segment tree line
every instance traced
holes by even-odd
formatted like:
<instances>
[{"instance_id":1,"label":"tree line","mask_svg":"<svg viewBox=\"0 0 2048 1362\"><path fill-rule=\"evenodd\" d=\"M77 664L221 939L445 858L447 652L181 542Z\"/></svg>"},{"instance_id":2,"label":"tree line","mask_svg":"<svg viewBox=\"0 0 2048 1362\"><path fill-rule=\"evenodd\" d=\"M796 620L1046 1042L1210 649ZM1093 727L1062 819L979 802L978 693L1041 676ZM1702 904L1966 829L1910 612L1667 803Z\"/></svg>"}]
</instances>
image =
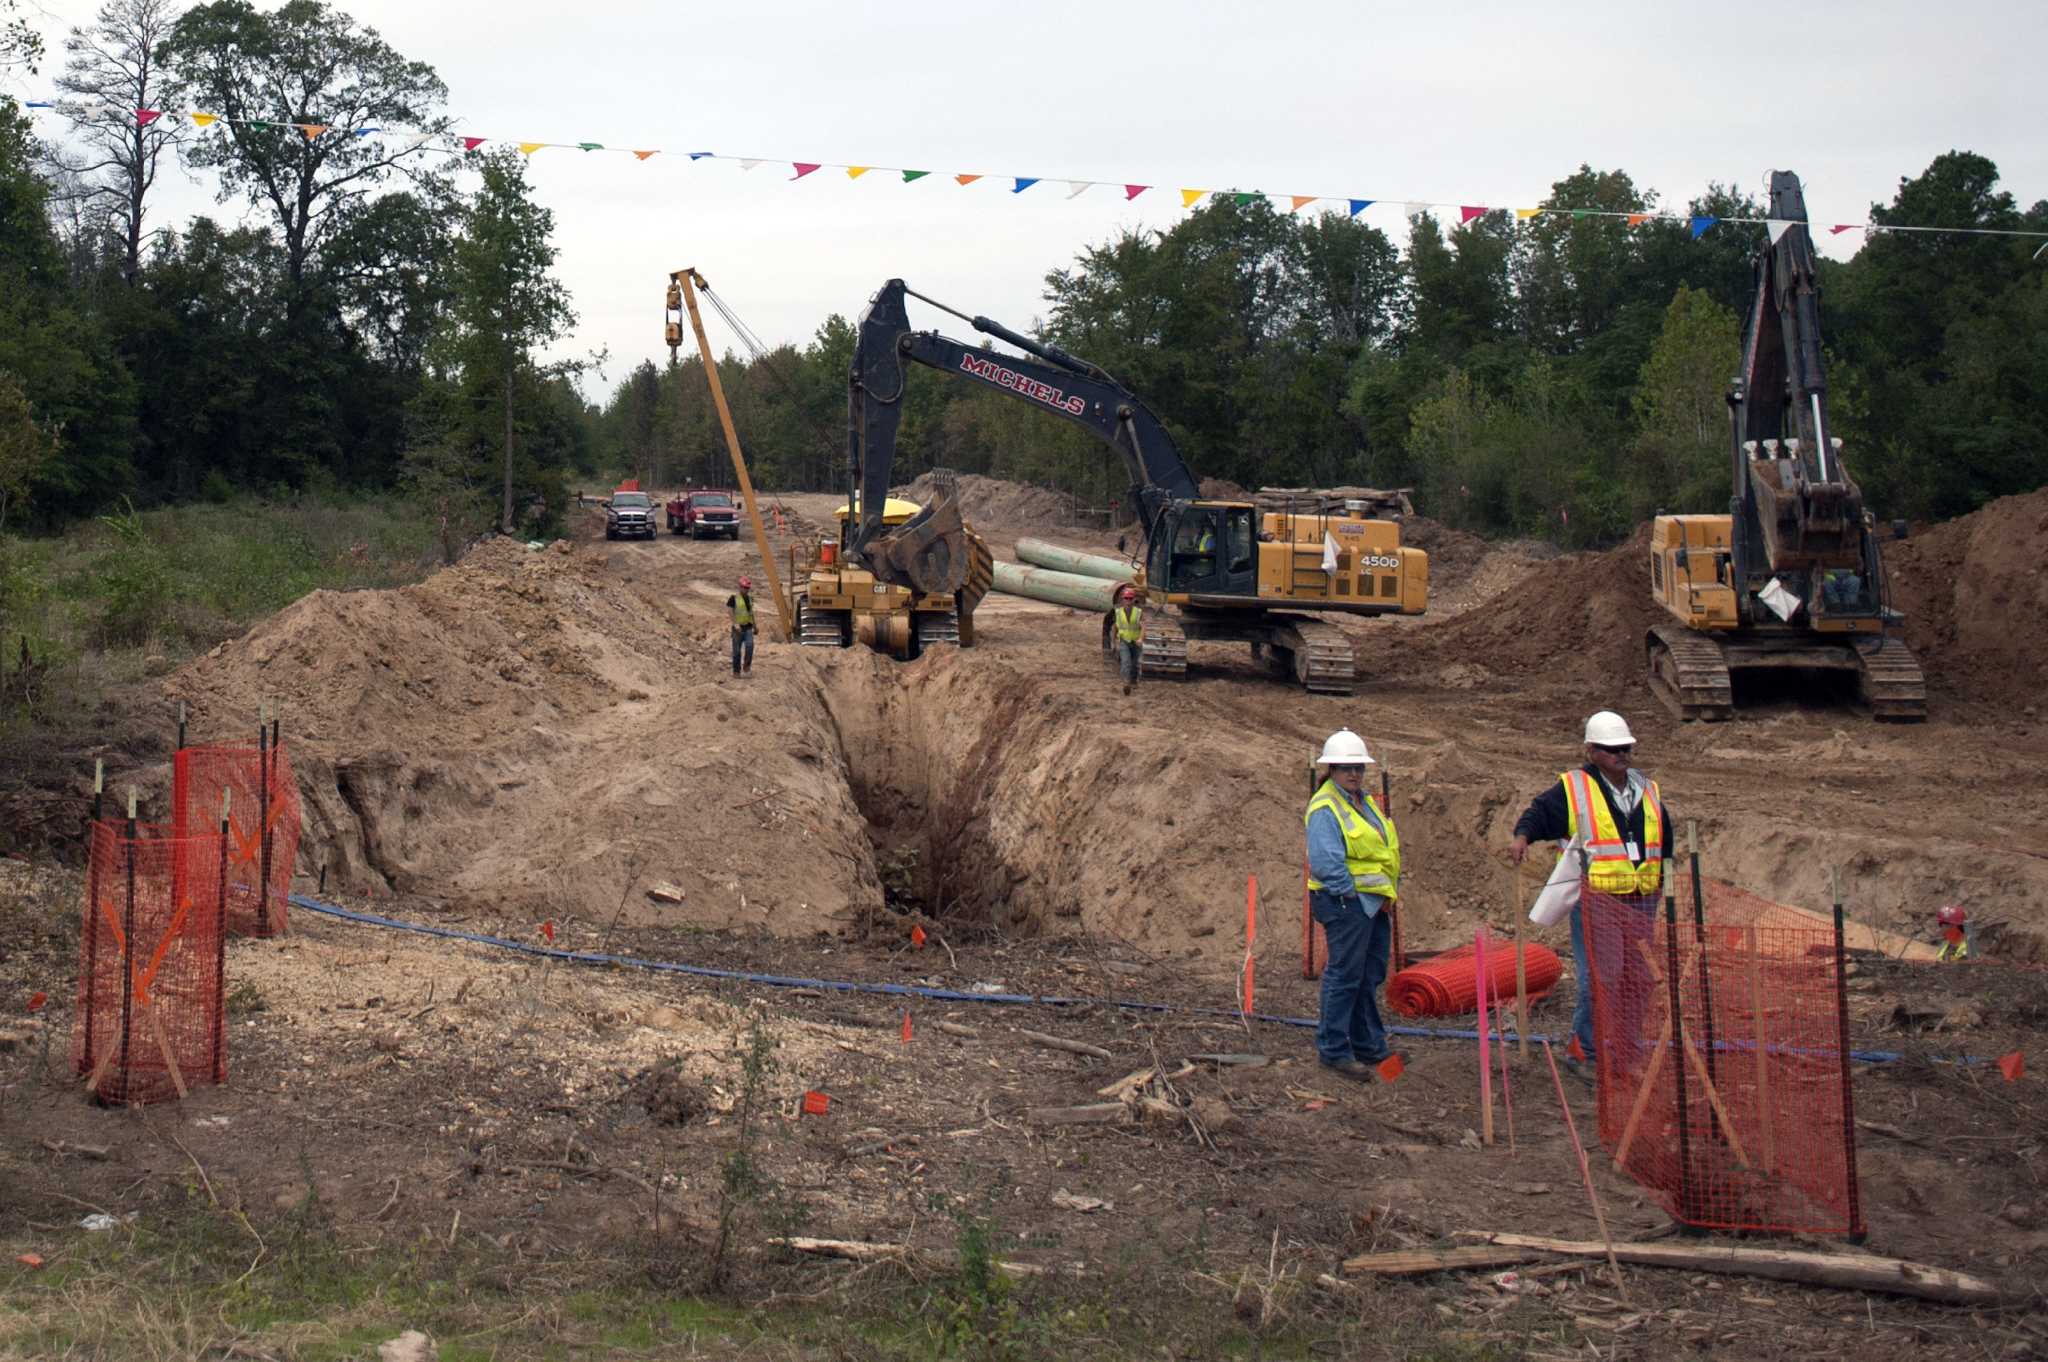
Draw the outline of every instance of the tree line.
<instances>
[{"instance_id":1,"label":"tree line","mask_svg":"<svg viewBox=\"0 0 2048 1362\"><path fill-rule=\"evenodd\" d=\"M555 529L570 487L617 468L663 483L730 479L700 359L640 363L594 406L578 388L586 364L541 361L574 327L573 301L553 275L552 216L534 201L515 153L453 155L409 136L303 135L292 123L446 132L446 89L434 71L321 0L291 0L267 12L243 0L110 0L53 52L0 0L0 71L45 67L62 98L56 132L40 140L24 110L0 98L0 530L97 514L124 496L140 504L336 489L406 489L438 516L449 551L492 527L528 534ZM1554 211L1525 221L1495 211L1453 228L1420 216L1404 242L1342 213L1285 214L1264 198L1221 193L1168 229L1126 231L1049 270L1036 334L1104 367L1160 414L1196 475L1244 485L1411 485L1428 514L1478 530L1604 543L1658 509L1719 510L1727 498L1725 388L1733 375L1763 227L1725 222L1695 239L1683 221ZM2048 297L2038 238L1873 232L1848 261L1823 261L1821 280L1835 429L1871 506L1884 516L1944 517L2047 481ZM900 478L937 466L1052 485L1101 504L1124 489L1120 462L1077 430L982 385L917 372L905 388ZM725 354L719 367L756 479L765 486L833 490L845 486L845 384L855 333L843 313L829 313L806 342ZM1957 150L1902 181L1873 223L1996 230L2048 230L2048 202L2021 209L1985 157ZM1623 171L1580 167L1555 181L1545 206L1632 215L1663 207ZM159 173L176 163L208 178L233 215L169 223L154 204ZM1718 184L1685 208L1722 219L1764 216L1753 197ZM211 109L227 122L203 131L174 116L138 120L136 109Z\"/></svg>"}]
</instances>

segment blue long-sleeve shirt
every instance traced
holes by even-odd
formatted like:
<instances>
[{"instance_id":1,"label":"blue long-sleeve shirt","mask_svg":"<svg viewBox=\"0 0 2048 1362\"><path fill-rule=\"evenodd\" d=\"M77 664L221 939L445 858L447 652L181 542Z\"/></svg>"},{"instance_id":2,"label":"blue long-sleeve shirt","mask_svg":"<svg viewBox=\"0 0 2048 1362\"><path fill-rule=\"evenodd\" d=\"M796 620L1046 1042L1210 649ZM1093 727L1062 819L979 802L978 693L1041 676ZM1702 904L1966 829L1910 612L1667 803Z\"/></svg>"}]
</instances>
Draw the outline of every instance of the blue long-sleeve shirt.
<instances>
[{"instance_id":1,"label":"blue long-sleeve shirt","mask_svg":"<svg viewBox=\"0 0 2048 1362\"><path fill-rule=\"evenodd\" d=\"M1367 916L1378 912L1386 903L1383 894L1361 894L1354 883L1348 867L1345 838L1336 813L1326 808L1319 808L1310 815L1307 824L1307 846L1310 877L1323 886L1322 891L1340 900L1360 896ZM1361 795L1355 799L1339 786L1336 791L1384 837L1384 822L1370 800Z\"/></svg>"}]
</instances>

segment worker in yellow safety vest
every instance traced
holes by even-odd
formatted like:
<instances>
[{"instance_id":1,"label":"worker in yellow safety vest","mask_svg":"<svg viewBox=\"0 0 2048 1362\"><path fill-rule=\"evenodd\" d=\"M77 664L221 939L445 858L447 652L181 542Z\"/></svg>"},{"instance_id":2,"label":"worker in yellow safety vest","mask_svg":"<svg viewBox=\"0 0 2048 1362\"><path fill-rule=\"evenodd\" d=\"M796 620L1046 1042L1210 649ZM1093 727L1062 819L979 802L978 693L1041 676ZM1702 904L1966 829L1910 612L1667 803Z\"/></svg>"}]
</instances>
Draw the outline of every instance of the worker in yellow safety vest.
<instances>
[{"instance_id":1,"label":"worker in yellow safety vest","mask_svg":"<svg viewBox=\"0 0 2048 1362\"><path fill-rule=\"evenodd\" d=\"M738 580L738 592L727 598L726 605L731 614L731 655L732 675L737 676L750 673L754 653L756 626L750 578L743 575Z\"/></svg>"},{"instance_id":2,"label":"worker in yellow safety vest","mask_svg":"<svg viewBox=\"0 0 2048 1362\"><path fill-rule=\"evenodd\" d=\"M1130 695L1139 677L1144 630L1143 613L1134 587L1126 584L1119 589L1112 615L1114 641L1125 695Z\"/></svg>"},{"instance_id":3,"label":"worker in yellow safety vest","mask_svg":"<svg viewBox=\"0 0 2048 1362\"><path fill-rule=\"evenodd\" d=\"M1328 737L1316 762L1328 772L1304 810L1310 909L1323 928L1329 952L1322 976L1316 1045L1321 1065L1345 1077L1371 1083L1391 1051L1375 997L1387 978L1391 940L1390 909L1398 897L1401 862L1399 836L1389 812L1376 806L1363 789L1365 766L1375 764L1362 738L1345 728Z\"/></svg>"},{"instance_id":4,"label":"worker in yellow safety vest","mask_svg":"<svg viewBox=\"0 0 2048 1362\"><path fill-rule=\"evenodd\" d=\"M1939 962L1961 962L1969 957L1969 946L1966 910L1959 904L1944 905L1938 912L1937 918L1943 937L1943 942L1936 957Z\"/></svg>"},{"instance_id":5,"label":"worker in yellow safety vest","mask_svg":"<svg viewBox=\"0 0 2048 1362\"><path fill-rule=\"evenodd\" d=\"M1621 715L1603 710L1590 716L1584 729L1585 762L1533 800L1516 824L1508 855L1520 865L1532 841L1554 841L1584 858L1581 903L1570 912L1576 991L1567 1069L1584 1080L1593 1077L1584 1060L1595 1059L1595 999L1614 1003L1611 1019L1617 1035L1630 1035L1641 1018L1657 1015L1648 998L1650 979L1634 941L1649 940L1672 844L1670 818L1657 783L1632 767L1635 738ZM1587 892L1597 896L1601 914L1595 925L1598 948L1589 955L1583 914Z\"/></svg>"}]
</instances>

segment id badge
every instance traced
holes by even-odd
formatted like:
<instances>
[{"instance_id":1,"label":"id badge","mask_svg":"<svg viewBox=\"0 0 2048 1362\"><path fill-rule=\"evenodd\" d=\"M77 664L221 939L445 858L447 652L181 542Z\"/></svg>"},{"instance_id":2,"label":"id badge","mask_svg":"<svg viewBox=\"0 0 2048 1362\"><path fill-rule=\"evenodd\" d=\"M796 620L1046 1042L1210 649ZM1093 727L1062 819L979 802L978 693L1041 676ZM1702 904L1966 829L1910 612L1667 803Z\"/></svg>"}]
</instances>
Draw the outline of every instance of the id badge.
<instances>
[{"instance_id":1,"label":"id badge","mask_svg":"<svg viewBox=\"0 0 2048 1362\"><path fill-rule=\"evenodd\" d=\"M1631 862L1639 862L1641 858L1638 846L1633 840L1629 840L1626 844L1626 849L1627 855Z\"/></svg>"}]
</instances>

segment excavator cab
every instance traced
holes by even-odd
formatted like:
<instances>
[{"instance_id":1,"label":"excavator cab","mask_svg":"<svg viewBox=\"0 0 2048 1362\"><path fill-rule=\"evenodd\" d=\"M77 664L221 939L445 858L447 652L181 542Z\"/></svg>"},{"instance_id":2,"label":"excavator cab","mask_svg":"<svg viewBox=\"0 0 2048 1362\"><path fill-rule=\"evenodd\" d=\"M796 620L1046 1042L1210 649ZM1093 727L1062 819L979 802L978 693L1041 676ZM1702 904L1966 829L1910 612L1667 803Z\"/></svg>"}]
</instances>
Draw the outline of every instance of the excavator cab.
<instances>
[{"instance_id":1,"label":"excavator cab","mask_svg":"<svg viewBox=\"0 0 2048 1362\"><path fill-rule=\"evenodd\" d=\"M1257 560L1254 524L1255 508L1247 504L1187 502L1168 506L1160 530L1153 538L1153 563L1149 565L1148 578L1156 586L1171 594L1254 597L1257 593Z\"/></svg>"}]
</instances>

